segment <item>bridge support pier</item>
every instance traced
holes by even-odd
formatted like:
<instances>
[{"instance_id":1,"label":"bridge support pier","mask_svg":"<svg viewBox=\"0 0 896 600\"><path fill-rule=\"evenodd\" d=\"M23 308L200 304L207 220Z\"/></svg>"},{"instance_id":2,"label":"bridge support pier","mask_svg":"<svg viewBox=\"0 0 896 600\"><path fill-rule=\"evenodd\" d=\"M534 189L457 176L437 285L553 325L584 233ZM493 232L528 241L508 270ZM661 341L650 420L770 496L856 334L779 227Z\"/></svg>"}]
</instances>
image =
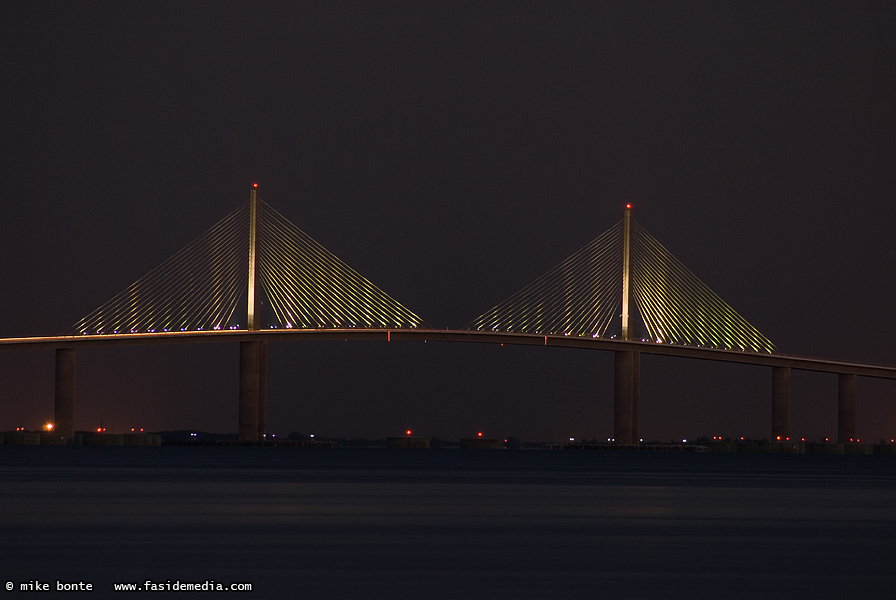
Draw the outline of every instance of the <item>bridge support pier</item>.
<instances>
[{"instance_id":1,"label":"bridge support pier","mask_svg":"<svg viewBox=\"0 0 896 600\"><path fill-rule=\"evenodd\" d=\"M639 445L640 441L639 411L640 391L640 352L633 352L632 363L632 444Z\"/></svg>"},{"instance_id":2,"label":"bridge support pier","mask_svg":"<svg viewBox=\"0 0 896 600\"><path fill-rule=\"evenodd\" d=\"M857 375L853 374L839 374L838 389L838 443L844 443L853 442L856 438L856 401Z\"/></svg>"},{"instance_id":3,"label":"bridge support pier","mask_svg":"<svg viewBox=\"0 0 896 600\"><path fill-rule=\"evenodd\" d=\"M266 440L267 410L266 394L267 390L266 370L267 358L267 341L259 341L257 358L258 362L258 416L257 421L258 427L257 432L258 440L262 441Z\"/></svg>"},{"instance_id":4,"label":"bridge support pier","mask_svg":"<svg viewBox=\"0 0 896 600\"><path fill-rule=\"evenodd\" d=\"M630 351L615 351L614 414L614 439L616 444L625 445L633 445L639 443L639 426L640 356L638 352Z\"/></svg>"},{"instance_id":5,"label":"bridge support pier","mask_svg":"<svg viewBox=\"0 0 896 600\"><path fill-rule=\"evenodd\" d=\"M55 353L55 399L54 432L61 437L65 437L66 443L73 444L74 434L74 403L75 381L75 348L58 348Z\"/></svg>"},{"instance_id":6,"label":"bridge support pier","mask_svg":"<svg viewBox=\"0 0 896 600\"><path fill-rule=\"evenodd\" d=\"M773 367L772 414L772 428L771 437L772 441L786 441L790 436L791 377L791 367Z\"/></svg>"},{"instance_id":7,"label":"bridge support pier","mask_svg":"<svg viewBox=\"0 0 896 600\"><path fill-rule=\"evenodd\" d=\"M266 342L260 341L245 341L240 343L239 441L262 441L266 424Z\"/></svg>"}]
</instances>

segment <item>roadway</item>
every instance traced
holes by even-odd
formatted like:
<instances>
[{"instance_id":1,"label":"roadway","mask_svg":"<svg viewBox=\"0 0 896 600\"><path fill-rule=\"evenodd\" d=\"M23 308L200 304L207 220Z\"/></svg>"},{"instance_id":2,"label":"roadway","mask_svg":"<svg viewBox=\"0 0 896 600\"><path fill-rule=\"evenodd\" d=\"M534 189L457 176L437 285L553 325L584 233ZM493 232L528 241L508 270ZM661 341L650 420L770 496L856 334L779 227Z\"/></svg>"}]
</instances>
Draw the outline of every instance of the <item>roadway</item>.
<instances>
[{"instance_id":1,"label":"roadway","mask_svg":"<svg viewBox=\"0 0 896 600\"><path fill-rule=\"evenodd\" d=\"M209 343L255 341L371 340L388 341L429 341L475 343L497 343L519 345L559 347L611 351L633 351L648 354L774 367L787 367L798 370L853 375L886 379L896 379L896 367L775 353L769 354L746 351L736 351L641 341L625 341L617 339L470 330L396 329L350 329L270 329L254 331L236 330L193 331L38 337L0 338L0 350L47 349L185 343Z\"/></svg>"}]
</instances>

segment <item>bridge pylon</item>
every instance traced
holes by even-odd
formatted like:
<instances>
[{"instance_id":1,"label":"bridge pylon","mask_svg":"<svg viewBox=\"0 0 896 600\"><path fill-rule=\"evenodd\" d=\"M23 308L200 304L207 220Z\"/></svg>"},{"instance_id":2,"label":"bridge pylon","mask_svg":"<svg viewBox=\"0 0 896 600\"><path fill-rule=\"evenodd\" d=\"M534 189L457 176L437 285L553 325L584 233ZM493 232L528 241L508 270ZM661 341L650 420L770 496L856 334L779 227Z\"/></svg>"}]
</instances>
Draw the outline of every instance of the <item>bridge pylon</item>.
<instances>
[{"instance_id":1,"label":"bridge pylon","mask_svg":"<svg viewBox=\"0 0 896 600\"><path fill-rule=\"evenodd\" d=\"M267 342L262 340L240 342L239 430L239 440L246 442L264 441L266 434L266 422L267 392L266 379ZM247 331L257 331L260 312L260 294L256 294L258 227L258 184L254 183L250 192L249 207L247 313Z\"/></svg>"},{"instance_id":2,"label":"bridge pylon","mask_svg":"<svg viewBox=\"0 0 896 600\"><path fill-rule=\"evenodd\" d=\"M248 276L247 329L253 331L258 329L257 318L259 314L259 302L260 296L256 295L257 255L257 228L258 206L258 184L254 183L250 192L249 209L248 254Z\"/></svg>"},{"instance_id":3,"label":"bridge pylon","mask_svg":"<svg viewBox=\"0 0 896 600\"><path fill-rule=\"evenodd\" d=\"M631 318L629 308L632 294L631 287L631 204L627 204L624 212L623 233L623 258L622 289L621 302L622 306L621 321L621 338L627 341L632 339Z\"/></svg>"},{"instance_id":4,"label":"bridge pylon","mask_svg":"<svg viewBox=\"0 0 896 600\"><path fill-rule=\"evenodd\" d=\"M614 438L617 444L626 445L639 445L640 352L634 351L616 351L615 355L614 402ZM631 204L626 204L623 225L623 256L622 289L621 338L626 341L632 340L631 314L629 308L632 299L631 276Z\"/></svg>"}]
</instances>

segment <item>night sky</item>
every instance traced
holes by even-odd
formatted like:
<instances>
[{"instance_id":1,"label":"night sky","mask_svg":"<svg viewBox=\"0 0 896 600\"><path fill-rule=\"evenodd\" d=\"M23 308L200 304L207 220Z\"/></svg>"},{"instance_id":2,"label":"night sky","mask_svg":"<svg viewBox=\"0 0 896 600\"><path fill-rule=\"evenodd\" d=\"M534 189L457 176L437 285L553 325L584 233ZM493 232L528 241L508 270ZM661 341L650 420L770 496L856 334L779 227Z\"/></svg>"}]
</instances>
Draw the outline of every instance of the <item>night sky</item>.
<instances>
[{"instance_id":1,"label":"night sky","mask_svg":"<svg viewBox=\"0 0 896 600\"><path fill-rule=\"evenodd\" d=\"M896 239L896 6L887 2L451 2L6 2L0 10L2 165L6 196L0 230L5 252L0 337L61 333L247 200L251 183L259 181L262 199L435 328L462 327L621 220L625 202L634 204L634 218L715 291L786 353L896 365ZM271 343L269 350L269 432L378 437L405 431L454 439L479 431L533 441L612 436L612 354L587 351L430 343ZM75 427L237 430L238 349L235 343L79 350ZM642 362L641 432L648 441L710 435L768 437L771 424L771 371L764 368L645 356ZM29 350L1 354L0 430L39 427L53 412L53 352ZM800 438L836 437L837 377L793 372L792 434ZM896 436L896 383L859 379L858 432L865 442Z\"/></svg>"}]
</instances>

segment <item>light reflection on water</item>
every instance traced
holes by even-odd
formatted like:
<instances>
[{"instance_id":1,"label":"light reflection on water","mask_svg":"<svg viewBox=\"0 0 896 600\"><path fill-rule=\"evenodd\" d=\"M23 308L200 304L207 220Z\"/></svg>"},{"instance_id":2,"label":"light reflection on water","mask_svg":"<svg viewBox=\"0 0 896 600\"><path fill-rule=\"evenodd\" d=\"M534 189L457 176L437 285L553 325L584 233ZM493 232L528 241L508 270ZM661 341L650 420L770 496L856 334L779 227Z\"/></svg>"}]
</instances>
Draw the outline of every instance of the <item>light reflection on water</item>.
<instances>
[{"instance_id":1,"label":"light reflection on water","mask_svg":"<svg viewBox=\"0 0 896 600\"><path fill-rule=\"evenodd\" d=\"M439 598L494 591L524 597L556 597L559 593L596 594L609 598L682 597L711 593L732 598L852 594L890 595L896 582L896 461L893 457L671 454L588 452L261 448L51 448L1 447L0 452L0 577L12 580L89 580L108 594L113 581L252 581L257 596L373 597L410 593Z\"/></svg>"}]
</instances>

